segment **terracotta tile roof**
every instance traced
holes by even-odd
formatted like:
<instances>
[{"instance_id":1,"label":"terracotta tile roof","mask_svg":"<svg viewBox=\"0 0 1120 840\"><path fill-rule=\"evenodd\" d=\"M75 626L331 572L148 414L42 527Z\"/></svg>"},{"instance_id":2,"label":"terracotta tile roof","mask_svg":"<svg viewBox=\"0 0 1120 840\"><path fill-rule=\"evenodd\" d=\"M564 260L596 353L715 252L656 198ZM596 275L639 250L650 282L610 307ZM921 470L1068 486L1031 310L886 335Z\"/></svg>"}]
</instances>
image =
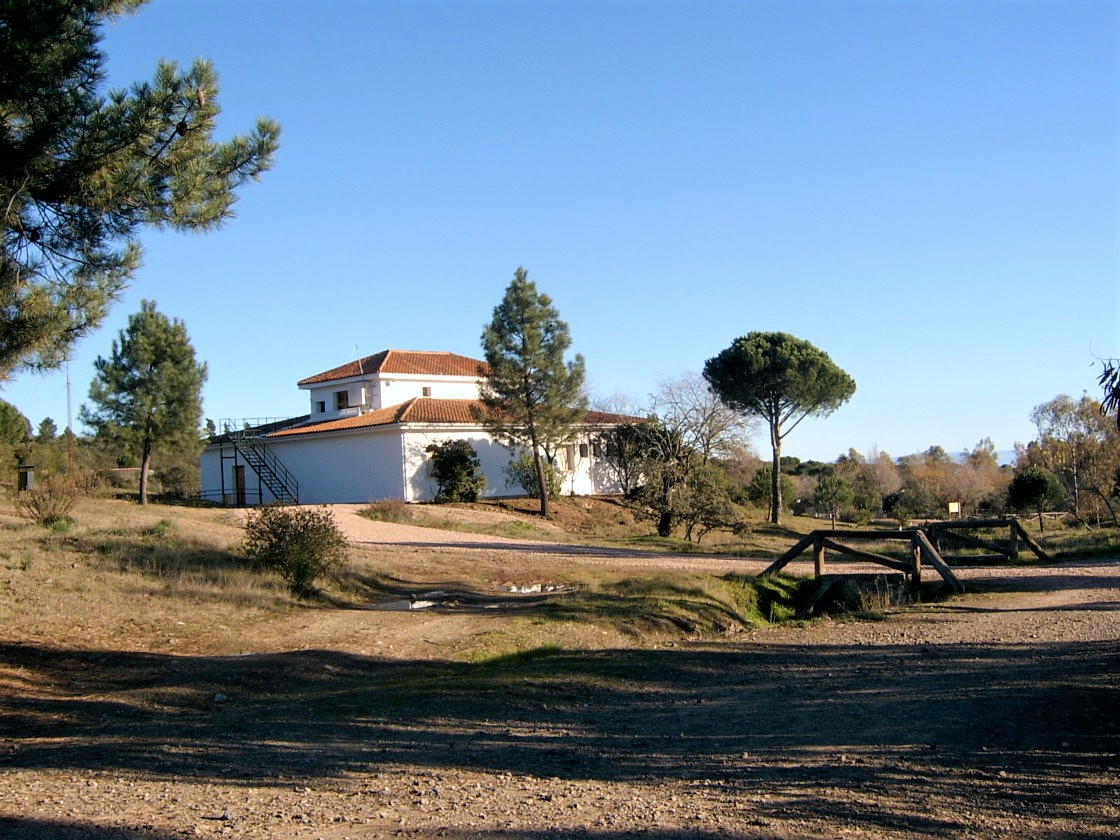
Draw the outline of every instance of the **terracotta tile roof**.
<instances>
[{"instance_id":1,"label":"terracotta tile roof","mask_svg":"<svg viewBox=\"0 0 1120 840\"><path fill-rule=\"evenodd\" d=\"M474 377L485 375L488 369L484 361L448 352L436 351L409 351L389 349L300 380L296 385L301 386L373 374L407 374Z\"/></svg>"},{"instance_id":2,"label":"terracotta tile roof","mask_svg":"<svg viewBox=\"0 0 1120 840\"><path fill-rule=\"evenodd\" d=\"M419 398L411 401L407 410L401 414L401 423L435 423L478 424L477 417L485 413L486 409L480 401L465 399L447 399Z\"/></svg>"},{"instance_id":3,"label":"terracotta tile roof","mask_svg":"<svg viewBox=\"0 0 1120 840\"><path fill-rule=\"evenodd\" d=\"M310 422L277 431L266 436L272 438L401 424L477 425L476 415L485 411L484 405L478 400L417 397L400 404L352 417L318 422ZM591 426L638 422L643 418L593 411L589 411L585 418L585 424Z\"/></svg>"},{"instance_id":4,"label":"terracotta tile roof","mask_svg":"<svg viewBox=\"0 0 1120 840\"><path fill-rule=\"evenodd\" d=\"M640 423L648 419L634 416L597 411L592 410L588 412L584 419L584 425L614 425Z\"/></svg>"},{"instance_id":5,"label":"terracotta tile roof","mask_svg":"<svg viewBox=\"0 0 1120 840\"><path fill-rule=\"evenodd\" d=\"M275 432L267 437L278 437L400 424L416 423L431 424L476 424L474 411L484 411L482 403L476 400L416 397L400 404L362 414L357 416L325 421L308 423Z\"/></svg>"}]
</instances>

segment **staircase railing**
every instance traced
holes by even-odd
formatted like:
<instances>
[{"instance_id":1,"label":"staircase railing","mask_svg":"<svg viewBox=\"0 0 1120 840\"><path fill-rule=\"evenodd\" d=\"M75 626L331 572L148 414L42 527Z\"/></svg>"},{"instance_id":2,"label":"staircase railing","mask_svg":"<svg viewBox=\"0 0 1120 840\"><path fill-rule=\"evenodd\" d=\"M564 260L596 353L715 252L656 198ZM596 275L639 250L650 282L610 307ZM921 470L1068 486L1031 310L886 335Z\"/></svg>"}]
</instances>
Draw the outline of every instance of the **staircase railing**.
<instances>
[{"instance_id":1,"label":"staircase railing","mask_svg":"<svg viewBox=\"0 0 1120 840\"><path fill-rule=\"evenodd\" d=\"M263 440L258 427L245 425L240 428L233 428L232 424L224 429L237 452L256 473L261 481L277 501L298 504L299 498L299 482Z\"/></svg>"}]
</instances>

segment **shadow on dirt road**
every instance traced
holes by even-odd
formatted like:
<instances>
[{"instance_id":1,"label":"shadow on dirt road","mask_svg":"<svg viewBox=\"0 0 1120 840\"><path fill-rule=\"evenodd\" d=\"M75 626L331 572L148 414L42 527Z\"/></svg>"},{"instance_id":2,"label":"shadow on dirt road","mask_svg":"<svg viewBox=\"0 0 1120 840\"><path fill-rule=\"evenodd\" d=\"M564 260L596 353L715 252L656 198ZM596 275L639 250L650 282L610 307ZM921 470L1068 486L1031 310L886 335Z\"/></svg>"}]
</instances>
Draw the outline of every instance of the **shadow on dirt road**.
<instances>
[{"instance_id":1,"label":"shadow on dirt road","mask_svg":"<svg viewBox=\"0 0 1120 840\"><path fill-rule=\"evenodd\" d=\"M778 785L811 797L821 786L844 789L883 783L887 765L894 784L950 788L965 776L1022 778L1021 797L1049 801L1105 796L1086 779L1102 769L1117 770L1120 737L1115 675L1120 673L1120 641L1072 644L834 646L762 645L583 652L543 651L476 664L384 660L325 650L217 658L51 649L24 644L0 645L0 662L11 679L4 697L0 768L93 769L251 785L270 779L323 779L390 763L612 781L669 777L713 780L746 789Z\"/></svg>"}]
</instances>

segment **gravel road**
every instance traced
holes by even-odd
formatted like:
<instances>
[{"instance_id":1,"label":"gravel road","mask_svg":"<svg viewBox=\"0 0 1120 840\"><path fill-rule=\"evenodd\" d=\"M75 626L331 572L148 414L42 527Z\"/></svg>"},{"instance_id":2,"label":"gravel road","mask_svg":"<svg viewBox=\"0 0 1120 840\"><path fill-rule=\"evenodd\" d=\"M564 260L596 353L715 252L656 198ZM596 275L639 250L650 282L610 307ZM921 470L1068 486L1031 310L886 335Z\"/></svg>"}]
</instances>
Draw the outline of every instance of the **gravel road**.
<instances>
[{"instance_id":1,"label":"gravel road","mask_svg":"<svg viewBox=\"0 0 1120 840\"><path fill-rule=\"evenodd\" d=\"M240 655L90 654L80 646L51 652L7 645L5 664L29 689L0 712L0 836L7 838L330 838L659 838L1093 838L1120 837L1120 559L1040 566L960 570L962 579L981 592L896 612L877 622L824 621L752 631L725 642L678 639L644 647L561 650L512 664L443 662L437 644L465 633L501 632L476 617L350 610L295 615L236 639ZM539 563L675 569L757 569L763 561L665 556L564 547L371 522L340 506L335 518L353 541L435 562L448 558L517 569ZM389 638L414 641L392 653L375 645Z\"/></svg>"}]
</instances>

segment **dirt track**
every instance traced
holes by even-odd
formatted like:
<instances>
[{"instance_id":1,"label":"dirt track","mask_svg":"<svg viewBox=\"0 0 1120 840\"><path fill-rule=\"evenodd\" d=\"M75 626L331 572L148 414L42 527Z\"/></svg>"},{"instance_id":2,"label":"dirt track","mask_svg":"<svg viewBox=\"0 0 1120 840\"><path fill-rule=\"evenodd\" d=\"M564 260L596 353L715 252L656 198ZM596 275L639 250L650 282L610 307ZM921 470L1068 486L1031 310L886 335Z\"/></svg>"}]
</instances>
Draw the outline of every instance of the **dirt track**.
<instances>
[{"instance_id":1,"label":"dirt track","mask_svg":"<svg viewBox=\"0 0 1120 840\"><path fill-rule=\"evenodd\" d=\"M399 836L478 838L749 837L1120 837L1120 560L1005 570L967 570L961 577L990 591L890 615L884 622L835 622L755 631L727 643L676 640L655 646L548 652L509 664L452 662L445 654L467 635L496 631L492 617L422 612L334 611L301 613L226 639L210 656L91 651L79 641L56 649L12 642L0 650L9 685L0 732L0 838L348 838ZM544 562L663 566L688 561L552 548L533 556L528 544L457 534L446 537L357 523L352 538L439 564L450 559L508 569L510 579L529 579Z\"/></svg>"}]
</instances>

